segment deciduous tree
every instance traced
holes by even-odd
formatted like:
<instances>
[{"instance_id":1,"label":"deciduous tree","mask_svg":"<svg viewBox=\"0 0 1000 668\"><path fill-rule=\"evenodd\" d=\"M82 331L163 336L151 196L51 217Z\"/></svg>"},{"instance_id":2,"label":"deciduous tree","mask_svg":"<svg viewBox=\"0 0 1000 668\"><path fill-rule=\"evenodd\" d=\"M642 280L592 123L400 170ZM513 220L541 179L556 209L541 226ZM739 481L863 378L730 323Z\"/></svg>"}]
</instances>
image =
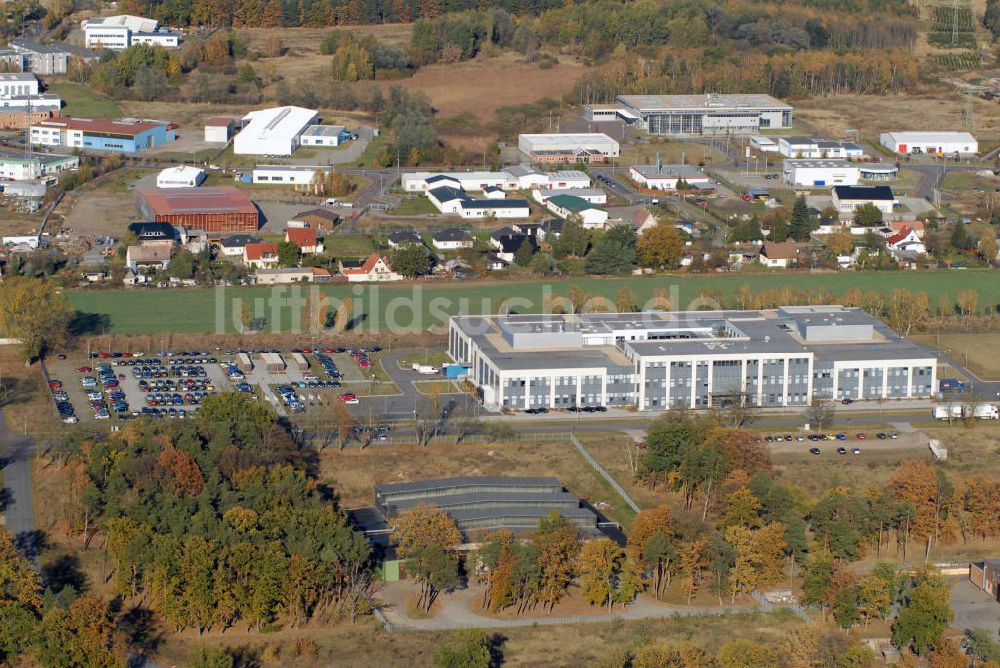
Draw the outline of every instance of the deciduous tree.
<instances>
[{"instance_id":1,"label":"deciduous tree","mask_svg":"<svg viewBox=\"0 0 1000 668\"><path fill-rule=\"evenodd\" d=\"M414 552L430 545L436 545L448 551L461 544L462 536L454 521L446 512L435 506L421 504L401 512L394 518L395 529L392 535L397 544L397 552L401 558L406 559Z\"/></svg>"},{"instance_id":2,"label":"deciduous tree","mask_svg":"<svg viewBox=\"0 0 1000 668\"><path fill-rule=\"evenodd\" d=\"M683 254L684 242L678 230L672 224L662 223L645 230L638 238L636 246L640 266L651 268L678 268Z\"/></svg>"},{"instance_id":3,"label":"deciduous tree","mask_svg":"<svg viewBox=\"0 0 1000 668\"><path fill-rule=\"evenodd\" d=\"M8 337L19 339L22 356L27 364L53 348L63 344L68 338L72 312L66 297L52 281L42 278L28 278L20 276L13 276L5 279L0 290L0 328Z\"/></svg>"},{"instance_id":4,"label":"deciduous tree","mask_svg":"<svg viewBox=\"0 0 1000 668\"><path fill-rule=\"evenodd\" d=\"M625 552L610 539L597 539L585 543L580 553L578 570L580 574L581 587L586 600L595 605L606 605L609 613L615 602L630 602L641 589L641 579L638 574L634 563L627 557Z\"/></svg>"}]
</instances>

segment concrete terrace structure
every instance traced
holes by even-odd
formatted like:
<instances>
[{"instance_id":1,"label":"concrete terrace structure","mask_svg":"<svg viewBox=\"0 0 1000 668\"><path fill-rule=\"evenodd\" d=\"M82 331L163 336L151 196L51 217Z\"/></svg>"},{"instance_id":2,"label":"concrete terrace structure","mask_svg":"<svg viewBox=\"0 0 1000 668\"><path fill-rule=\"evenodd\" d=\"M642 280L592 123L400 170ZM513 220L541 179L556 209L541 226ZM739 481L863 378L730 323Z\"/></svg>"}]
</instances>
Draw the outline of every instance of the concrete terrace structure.
<instances>
[{"instance_id":1,"label":"concrete terrace structure","mask_svg":"<svg viewBox=\"0 0 1000 668\"><path fill-rule=\"evenodd\" d=\"M625 121L656 135L699 135L758 134L761 129L785 129L793 127L793 108L768 95L760 94L707 94L703 95L622 95L617 98L620 105L617 113Z\"/></svg>"},{"instance_id":2,"label":"concrete terrace structure","mask_svg":"<svg viewBox=\"0 0 1000 668\"><path fill-rule=\"evenodd\" d=\"M597 533L597 516L591 509L582 507L579 498L565 490L562 484L555 478L545 477L468 476L462 477L375 485L375 507L388 523L398 514L422 504L435 506L444 511L453 519L467 541L490 531L505 529L518 533L533 532L536 528L539 520L555 512L577 529L589 533Z\"/></svg>"},{"instance_id":3,"label":"concrete terrace structure","mask_svg":"<svg viewBox=\"0 0 1000 668\"><path fill-rule=\"evenodd\" d=\"M318 111L294 106L284 106L253 111L244 116L245 127L234 138L234 154L242 155L290 156L299 145L301 134L318 120Z\"/></svg>"},{"instance_id":4,"label":"concrete terrace structure","mask_svg":"<svg viewBox=\"0 0 1000 668\"><path fill-rule=\"evenodd\" d=\"M141 214L148 220L179 225L212 233L256 232L259 226L259 210L244 191L234 187L206 187L166 189L140 188L135 191Z\"/></svg>"},{"instance_id":5,"label":"concrete terrace structure","mask_svg":"<svg viewBox=\"0 0 1000 668\"><path fill-rule=\"evenodd\" d=\"M675 408L708 408L744 395L749 405L760 407L805 407L815 400L873 400L883 398L930 398L936 386L935 354L900 336L860 309L835 306L789 307L766 311L699 311L560 315L452 316L449 326L449 353L456 362L469 366L468 380L477 386L483 405L490 410L599 406L628 407L654 411Z\"/></svg>"},{"instance_id":6,"label":"concrete terrace structure","mask_svg":"<svg viewBox=\"0 0 1000 668\"><path fill-rule=\"evenodd\" d=\"M133 153L175 141L176 137L176 125L156 120L144 120L129 118L118 120L57 117L32 124L30 131L30 141L34 144L122 153Z\"/></svg>"}]
</instances>

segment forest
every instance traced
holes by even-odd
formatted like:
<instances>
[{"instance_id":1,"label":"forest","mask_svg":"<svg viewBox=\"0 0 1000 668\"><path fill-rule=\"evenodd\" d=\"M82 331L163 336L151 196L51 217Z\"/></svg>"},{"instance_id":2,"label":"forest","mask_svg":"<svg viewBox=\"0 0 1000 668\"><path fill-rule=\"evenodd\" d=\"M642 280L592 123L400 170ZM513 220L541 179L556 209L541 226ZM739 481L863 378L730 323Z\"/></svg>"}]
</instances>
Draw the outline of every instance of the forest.
<instances>
[{"instance_id":1,"label":"forest","mask_svg":"<svg viewBox=\"0 0 1000 668\"><path fill-rule=\"evenodd\" d=\"M348 526L336 506L334 491L321 485L308 473L309 463L268 407L235 392L209 397L195 419L175 424L134 421L108 436L81 433L68 438L57 450L71 484L62 508L64 521L86 550L101 550L108 556L99 576L110 581L119 608L150 608L169 629L224 632L234 626L262 631L279 618L294 628L311 620L354 619L369 612L368 590L372 577L372 555L366 539ZM107 603L69 587L43 590L38 579L25 582L15 597L19 621L27 628L46 630L53 609L63 616L101 609L93 623L110 619ZM0 639L0 655L13 649L34 653L44 665L69 665L45 660L47 637ZM105 649L112 651L118 644L109 630ZM72 665L114 665L103 660Z\"/></svg>"}]
</instances>

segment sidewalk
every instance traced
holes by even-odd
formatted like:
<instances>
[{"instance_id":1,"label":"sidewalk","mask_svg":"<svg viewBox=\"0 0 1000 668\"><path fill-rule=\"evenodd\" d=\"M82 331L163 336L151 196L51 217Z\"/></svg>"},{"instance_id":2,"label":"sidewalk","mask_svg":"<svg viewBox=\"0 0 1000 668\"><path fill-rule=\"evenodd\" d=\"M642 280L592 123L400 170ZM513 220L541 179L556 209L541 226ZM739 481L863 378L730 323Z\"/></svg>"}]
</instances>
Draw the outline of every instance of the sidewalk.
<instances>
[{"instance_id":1,"label":"sidewalk","mask_svg":"<svg viewBox=\"0 0 1000 668\"><path fill-rule=\"evenodd\" d=\"M386 585L378 594L376 601L385 603L380 609L388 622L397 630L424 631L437 631L476 628L494 629L566 624L610 622L617 620L638 620L642 619L699 616L719 616L727 614L745 614L759 611L759 607L754 604L739 606L683 607L660 604L641 596L627 606L617 605L612 613L566 616L528 616L521 618L496 618L478 614L475 610L482 595L481 587L472 587L439 597L435 604L433 619L413 619L406 614L406 599L415 589L413 583L400 581Z\"/></svg>"}]
</instances>

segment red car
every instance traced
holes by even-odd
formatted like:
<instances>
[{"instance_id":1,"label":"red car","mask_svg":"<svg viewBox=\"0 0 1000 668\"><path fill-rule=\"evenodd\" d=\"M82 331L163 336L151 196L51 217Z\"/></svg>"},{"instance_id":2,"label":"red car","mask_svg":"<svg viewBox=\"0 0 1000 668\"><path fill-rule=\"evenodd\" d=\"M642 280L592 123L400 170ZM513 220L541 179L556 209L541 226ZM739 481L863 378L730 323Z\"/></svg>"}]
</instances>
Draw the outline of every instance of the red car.
<instances>
[{"instance_id":1,"label":"red car","mask_svg":"<svg viewBox=\"0 0 1000 668\"><path fill-rule=\"evenodd\" d=\"M306 354L310 354L313 353L313 349L309 348L304 348L303 350L302 348L302 353Z\"/></svg>"},{"instance_id":2,"label":"red car","mask_svg":"<svg viewBox=\"0 0 1000 668\"><path fill-rule=\"evenodd\" d=\"M353 393L344 393L338 396L343 401L347 401L351 400L356 399L356 395Z\"/></svg>"},{"instance_id":3,"label":"red car","mask_svg":"<svg viewBox=\"0 0 1000 668\"><path fill-rule=\"evenodd\" d=\"M102 359L106 359L111 357L113 356L109 353L101 353L97 356Z\"/></svg>"},{"instance_id":4,"label":"red car","mask_svg":"<svg viewBox=\"0 0 1000 668\"><path fill-rule=\"evenodd\" d=\"M86 366L82 366L78 368L77 367L76 372L81 373L89 373L93 371L92 367Z\"/></svg>"},{"instance_id":5,"label":"red car","mask_svg":"<svg viewBox=\"0 0 1000 668\"><path fill-rule=\"evenodd\" d=\"M357 363L359 367L369 367L373 366L371 361L367 360L361 360Z\"/></svg>"},{"instance_id":6,"label":"red car","mask_svg":"<svg viewBox=\"0 0 1000 668\"><path fill-rule=\"evenodd\" d=\"M861 432L863 433L858 433L856 434L856 438L859 440L865 440L866 438L866 433Z\"/></svg>"},{"instance_id":7,"label":"red car","mask_svg":"<svg viewBox=\"0 0 1000 668\"><path fill-rule=\"evenodd\" d=\"M58 380L51 380L48 382L48 386L52 389L58 389L62 387L62 382Z\"/></svg>"}]
</instances>

